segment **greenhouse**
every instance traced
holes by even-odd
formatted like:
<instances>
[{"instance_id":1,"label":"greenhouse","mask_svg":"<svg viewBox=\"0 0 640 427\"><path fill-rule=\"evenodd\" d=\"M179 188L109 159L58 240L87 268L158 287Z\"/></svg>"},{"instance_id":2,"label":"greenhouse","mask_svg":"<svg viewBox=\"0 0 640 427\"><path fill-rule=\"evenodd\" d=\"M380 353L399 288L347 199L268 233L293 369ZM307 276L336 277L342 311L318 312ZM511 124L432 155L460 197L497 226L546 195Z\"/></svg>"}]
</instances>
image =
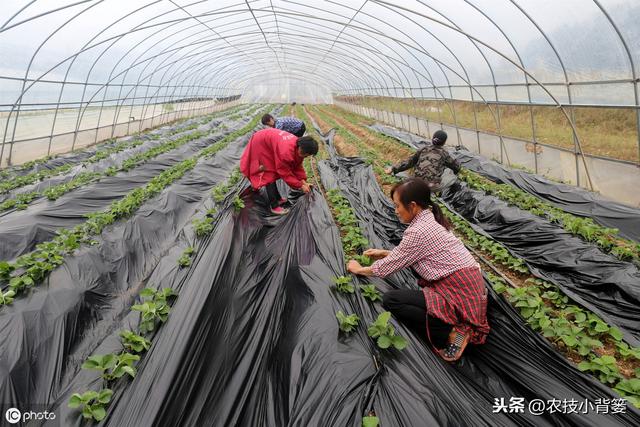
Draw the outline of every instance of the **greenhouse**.
<instances>
[{"instance_id":1,"label":"greenhouse","mask_svg":"<svg viewBox=\"0 0 640 427\"><path fill-rule=\"evenodd\" d=\"M12 0L0 9L0 390L2 425L90 426L639 426L640 422L640 50L640 4L633 0L368 0L343 1L247 0Z\"/></svg>"}]
</instances>

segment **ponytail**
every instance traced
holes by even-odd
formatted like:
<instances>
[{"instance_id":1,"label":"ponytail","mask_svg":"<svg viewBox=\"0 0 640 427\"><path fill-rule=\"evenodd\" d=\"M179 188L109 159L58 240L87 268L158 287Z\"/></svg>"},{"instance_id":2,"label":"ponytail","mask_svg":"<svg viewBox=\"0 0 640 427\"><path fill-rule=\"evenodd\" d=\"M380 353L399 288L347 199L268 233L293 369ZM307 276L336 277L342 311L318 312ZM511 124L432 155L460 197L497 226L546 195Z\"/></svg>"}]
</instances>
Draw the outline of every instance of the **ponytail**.
<instances>
[{"instance_id":1,"label":"ponytail","mask_svg":"<svg viewBox=\"0 0 640 427\"><path fill-rule=\"evenodd\" d=\"M397 191L400 202L406 207L412 202L414 202L419 206L424 209L430 208L436 221L447 230L451 230L451 224L447 218L444 215L441 209L431 198L431 190L426 181L418 178L411 178L393 186L390 193L392 199Z\"/></svg>"},{"instance_id":2,"label":"ponytail","mask_svg":"<svg viewBox=\"0 0 640 427\"><path fill-rule=\"evenodd\" d=\"M449 220L445 217L441 208L435 203L431 202L431 207L435 220L442 226L447 230L450 230L452 226Z\"/></svg>"}]
</instances>

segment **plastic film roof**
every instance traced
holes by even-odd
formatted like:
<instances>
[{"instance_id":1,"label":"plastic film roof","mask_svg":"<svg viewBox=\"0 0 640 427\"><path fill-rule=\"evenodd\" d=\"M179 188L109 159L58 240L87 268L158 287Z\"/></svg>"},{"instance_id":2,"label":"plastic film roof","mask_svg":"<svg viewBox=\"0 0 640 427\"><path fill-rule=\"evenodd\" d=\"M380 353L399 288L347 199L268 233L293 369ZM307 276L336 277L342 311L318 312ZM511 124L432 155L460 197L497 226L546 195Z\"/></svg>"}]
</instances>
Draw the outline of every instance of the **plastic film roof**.
<instances>
[{"instance_id":1,"label":"plastic film roof","mask_svg":"<svg viewBox=\"0 0 640 427\"><path fill-rule=\"evenodd\" d=\"M144 0L23 0L4 3L0 16L0 106L4 141L20 140L20 111L36 109L147 105L184 99L207 99L241 95L246 102L269 101L331 102L333 93L559 105L625 106L638 108L640 31L635 23L640 13L640 4L631 0L534 0L328 1L250 0L242 1ZM85 111L78 116L76 129L82 127ZM54 118L51 133L58 133Z\"/></svg>"}]
</instances>

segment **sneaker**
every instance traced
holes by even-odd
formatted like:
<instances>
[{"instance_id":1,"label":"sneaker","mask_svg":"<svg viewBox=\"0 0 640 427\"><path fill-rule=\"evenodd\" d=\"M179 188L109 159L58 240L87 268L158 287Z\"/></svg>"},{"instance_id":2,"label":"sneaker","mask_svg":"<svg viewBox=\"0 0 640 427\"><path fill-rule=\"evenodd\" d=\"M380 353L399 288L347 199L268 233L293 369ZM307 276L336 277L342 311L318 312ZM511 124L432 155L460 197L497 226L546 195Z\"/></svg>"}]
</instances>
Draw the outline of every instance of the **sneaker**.
<instances>
[{"instance_id":1,"label":"sneaker","mask_svg":"<svg viewBox=\"0 0 640 427\"><path fill-rule=\"evenodd\" d=\"M287 199L285 198L280 198L278 201L278 205L280 206L284 205L287 201Z\"/></svg>"},{"instance_id":2,"label":"sneaker","mask_svg":"<svg viewBox=\"0 0 640 427\"><path fill-rule=\"evenodd\" d=\"M289 211L288 209L277 206L279 207L271 208L271 212L274 214L279 215L284 215L288 213Z\"/></svg>"},{"instance_id":3,"label":"sneaker","mask_svg":"<svg viewBox=\"0 0 640 427\"><path fill-rule=\"evenodd\" d=\"M439 350L438 352L443 359L448 362L455 362L460 358L470 339L470 333L462 333L458 331L454 328L449 335L448 342L447 346L443 349Z\"/></svg>"}]
</instances>

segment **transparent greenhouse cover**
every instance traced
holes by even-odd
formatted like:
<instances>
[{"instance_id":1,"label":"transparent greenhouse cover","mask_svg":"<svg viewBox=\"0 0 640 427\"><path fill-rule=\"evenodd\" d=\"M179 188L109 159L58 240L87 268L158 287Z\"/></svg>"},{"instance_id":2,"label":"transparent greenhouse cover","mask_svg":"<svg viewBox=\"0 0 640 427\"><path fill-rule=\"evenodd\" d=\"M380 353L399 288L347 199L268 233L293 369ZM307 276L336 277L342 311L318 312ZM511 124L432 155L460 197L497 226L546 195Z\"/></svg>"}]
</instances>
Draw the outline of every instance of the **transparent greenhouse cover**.
<instances>
[{"instance_id":1,"label":"transparent greenhouse cover","mask_svg":"<svg viewBox=\"0 0 640 427\"><path fill-rule=\"evenodd\" d=\"M634 17L640 16L640 3L633 0L554 0L308 1L268 0L238 1L156 0L15 0L3 3L0 14L0 135L4 143L36 137L33 126L46 128L51 135L102 125L102 120L136 119L147 106L182 100L206 100L241 95L245 101L330 103L334 94L372 95L550 104L638 106L636 82L640 67L640 30ZM82 110L71 118L49 118L43 123L28 120L30 111L51 108L57 117L69 109ZM102 115L103 108L125 106L129 109L123 112Z\"/></svg>"}]
</instances>

